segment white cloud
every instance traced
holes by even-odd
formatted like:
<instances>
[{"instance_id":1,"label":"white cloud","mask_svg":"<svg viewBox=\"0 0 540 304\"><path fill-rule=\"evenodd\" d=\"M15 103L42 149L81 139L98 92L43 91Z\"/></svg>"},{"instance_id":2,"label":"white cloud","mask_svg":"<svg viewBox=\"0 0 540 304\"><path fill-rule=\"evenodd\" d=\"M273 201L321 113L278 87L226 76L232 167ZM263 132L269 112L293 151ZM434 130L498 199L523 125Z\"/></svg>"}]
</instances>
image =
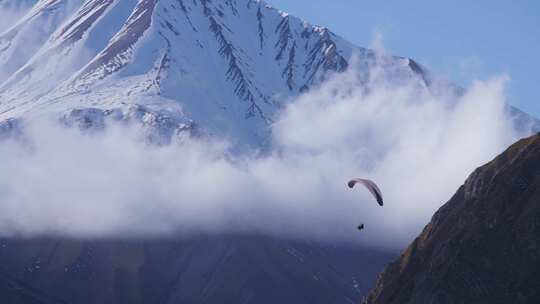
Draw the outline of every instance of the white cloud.
<instances>
[{"instance_id":1,"label":"white cloud","mask_svg":"<svg viewBox=\"0 0 540 304\"><path fill-rule=\"evenodd\" d=\"M357 200L363 204L359 212L359 217L367 221L366 237L375 243L380 240L401 242L411 240L427 222L434 211L449 199L473 169L494 157L519 136L513 129L511 121L505 114L504 85L508 77L500 77L485 82L477 81L462 97L436 96L418 88L414 81L406 85L394 85L383 82L386 77L370 80L375 86L365 91L353 75L339 75L320 89L301 97L286 110L281 121L274 127L277 141L285 150L302 155L317 155L318 160L313 161L312 166L324 167L315 171L338 183L328 182L338 193L345 177L356 175L371 177L380 184L386 200L386 207L378 208L366 194ZM337 194L334 198L345 200L344 194Z\"/></svg>"},{"instance_id":2,"label":"white cloud","mask_svg":"<svg viewBox=\"0 0 540 304\"><path fill-rule=\"evenodd\" d=\"M386 76L377 72L366 82L351 72L335 76L323 85L301 96L285 108L273 127L273 145L270 152L247 151L241 155L229 153L229 143L192 139L180 145L152 147L140 140L137 127L124 127L112 124L102 133L90 135L44 122L34 122L27 131L31 147L13 141L0 144L0 234L6 236L63 235L80 237L135 236L174 233L194 233L251 232L309 239L331 239L335 241L356 241L379 246L401 246L410 241L427 222L434 211L449 199L473 169L492 158L518 137L504 111L504 77L477 82L462 96L436 96L421 88L415 78L405 85L385 82ZM357 176L372 178L379 183L387 203L381 209L362 188L350 190L345 186L348 179ZM366 230L357 232L356 225L366 223Z\"/></svg>"}]
</instances>

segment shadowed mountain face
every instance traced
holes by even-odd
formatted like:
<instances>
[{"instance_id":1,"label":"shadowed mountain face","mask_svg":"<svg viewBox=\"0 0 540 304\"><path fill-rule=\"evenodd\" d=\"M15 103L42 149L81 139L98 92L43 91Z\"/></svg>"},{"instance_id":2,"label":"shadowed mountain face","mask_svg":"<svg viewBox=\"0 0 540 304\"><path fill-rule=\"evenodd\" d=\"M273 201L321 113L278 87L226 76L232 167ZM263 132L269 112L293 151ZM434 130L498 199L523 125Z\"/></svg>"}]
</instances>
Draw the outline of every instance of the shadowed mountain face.
<instances>
[{"instance_id":1,"label":"shadowed mountain face","mask_svg":"<svg viewBox=\"0 0 540 304\"><path fill-rule=\"evenodd\" d=\"M380 276L376 285L364 303L528 303L540 303L540 134L517 142L494 160L475 171L447 204L438 211L420 235L397 260L390 264Z\"/></svg>"},{"instance_id":2,"label":"shadowed mountain face","mask_svg":"<svg viewBox=\"0 0 540 304\"><path fill-rule=\"evenodd\" d=\"M123 241L119 240L101 241L38 240L17 241L13 240L0 240L0 298L4 299L12 290L5 289L3 277L9 277L29 290L40 290L40 294L46 294L68 303L86 304L129 303L349 303L358 302L365 294L383 265L392 258L392 254L350 246L325 246L314 243L280 240L257 236L230 236L212 237L201 236L184 240ZM51 303L48 297L42 302L30 297L15 303Z\"/></svg>"},{"instance_id":3,"label":"shadowed mountain face","mask_svg":"<svg viewBox=\"0 0 540 304\"><path fill-rule=\"evenodd\" d=\"M0 273L0 296L2 303L17 304L60 304L65 303L57 299L54 299L40 291L35 289L28 286L22 282L4 274L5 273Z\"/></svg>"}]
</instances>

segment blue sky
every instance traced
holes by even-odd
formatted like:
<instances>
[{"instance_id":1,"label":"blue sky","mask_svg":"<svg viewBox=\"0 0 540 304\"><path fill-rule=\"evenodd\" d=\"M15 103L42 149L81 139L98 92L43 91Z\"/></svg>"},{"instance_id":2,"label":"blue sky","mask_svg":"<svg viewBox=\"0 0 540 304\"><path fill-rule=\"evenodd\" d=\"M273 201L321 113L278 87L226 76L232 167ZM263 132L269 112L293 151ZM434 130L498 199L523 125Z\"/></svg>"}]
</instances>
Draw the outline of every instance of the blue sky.
<instances>
[{"instance_id":1,"label":"blue sky","mask_svg":"<svg viewBox=\"0 0 540 304\"><path fill-rule=\"evenodd\" d=\"M382 33L385 47L389 53L410 57L415 59L435 72L444 76L465 87L474 79L485 79L505 73L511 77L507 92L509 102L540 118L540 1L530 0L457 0L449 1L415 0L408 1L398 0L369 1L359 0L268 0L272 5L318 25L326 26L336 33L361 46L370 46L375 32Z\"/></svg>"}]
</instances>

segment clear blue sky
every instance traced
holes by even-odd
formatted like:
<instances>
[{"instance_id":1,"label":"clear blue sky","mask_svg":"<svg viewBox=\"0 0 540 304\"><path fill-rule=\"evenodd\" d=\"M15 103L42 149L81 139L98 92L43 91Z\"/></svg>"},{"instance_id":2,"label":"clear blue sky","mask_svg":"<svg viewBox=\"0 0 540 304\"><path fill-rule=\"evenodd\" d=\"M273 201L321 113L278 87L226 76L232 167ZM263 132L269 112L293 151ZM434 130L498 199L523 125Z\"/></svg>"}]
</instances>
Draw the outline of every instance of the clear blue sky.
<instances>
[{"instance_id":1,"label":"clear blue sky","mask_svg":"<svg viewBox=\"0 0 540 304\"><path fill-rule=\"evenodd\" d=\"M373 39L373 34L376 30L383 35L385 49L390 53L413 58L437 73L441 74L461 85L466 86L474 79L484 79L505 73L511 77L507 92L509 102L540 118L540 0L453 0L449 1L425 0L370 0L266 0L272 5L317 25L326 26L336 33L361 46L370 46Z\"/></svg>"}]
</instances>

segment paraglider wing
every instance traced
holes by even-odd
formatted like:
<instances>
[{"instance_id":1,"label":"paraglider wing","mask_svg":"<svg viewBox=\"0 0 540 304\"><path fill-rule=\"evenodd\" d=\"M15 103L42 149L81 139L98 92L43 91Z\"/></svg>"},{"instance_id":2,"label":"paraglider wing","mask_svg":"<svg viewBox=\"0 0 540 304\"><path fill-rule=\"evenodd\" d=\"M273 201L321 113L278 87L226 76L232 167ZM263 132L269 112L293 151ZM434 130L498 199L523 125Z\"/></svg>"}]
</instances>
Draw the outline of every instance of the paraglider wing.
<instances>
[{"instance_id":1,"label":"paraglider wing","mask_svg":"<svg viewBox=\"0 0 540 304\"><path fill-rule=\"evenodd\" d=\"M383 206L383 201L382 194L380 190L376 184L372 181L367 179L356 178L351 180L348 183L349 188L353 188L357 183L359 183L366 187L375 198L380 206Z\"/></svg>"}]
</instances>

